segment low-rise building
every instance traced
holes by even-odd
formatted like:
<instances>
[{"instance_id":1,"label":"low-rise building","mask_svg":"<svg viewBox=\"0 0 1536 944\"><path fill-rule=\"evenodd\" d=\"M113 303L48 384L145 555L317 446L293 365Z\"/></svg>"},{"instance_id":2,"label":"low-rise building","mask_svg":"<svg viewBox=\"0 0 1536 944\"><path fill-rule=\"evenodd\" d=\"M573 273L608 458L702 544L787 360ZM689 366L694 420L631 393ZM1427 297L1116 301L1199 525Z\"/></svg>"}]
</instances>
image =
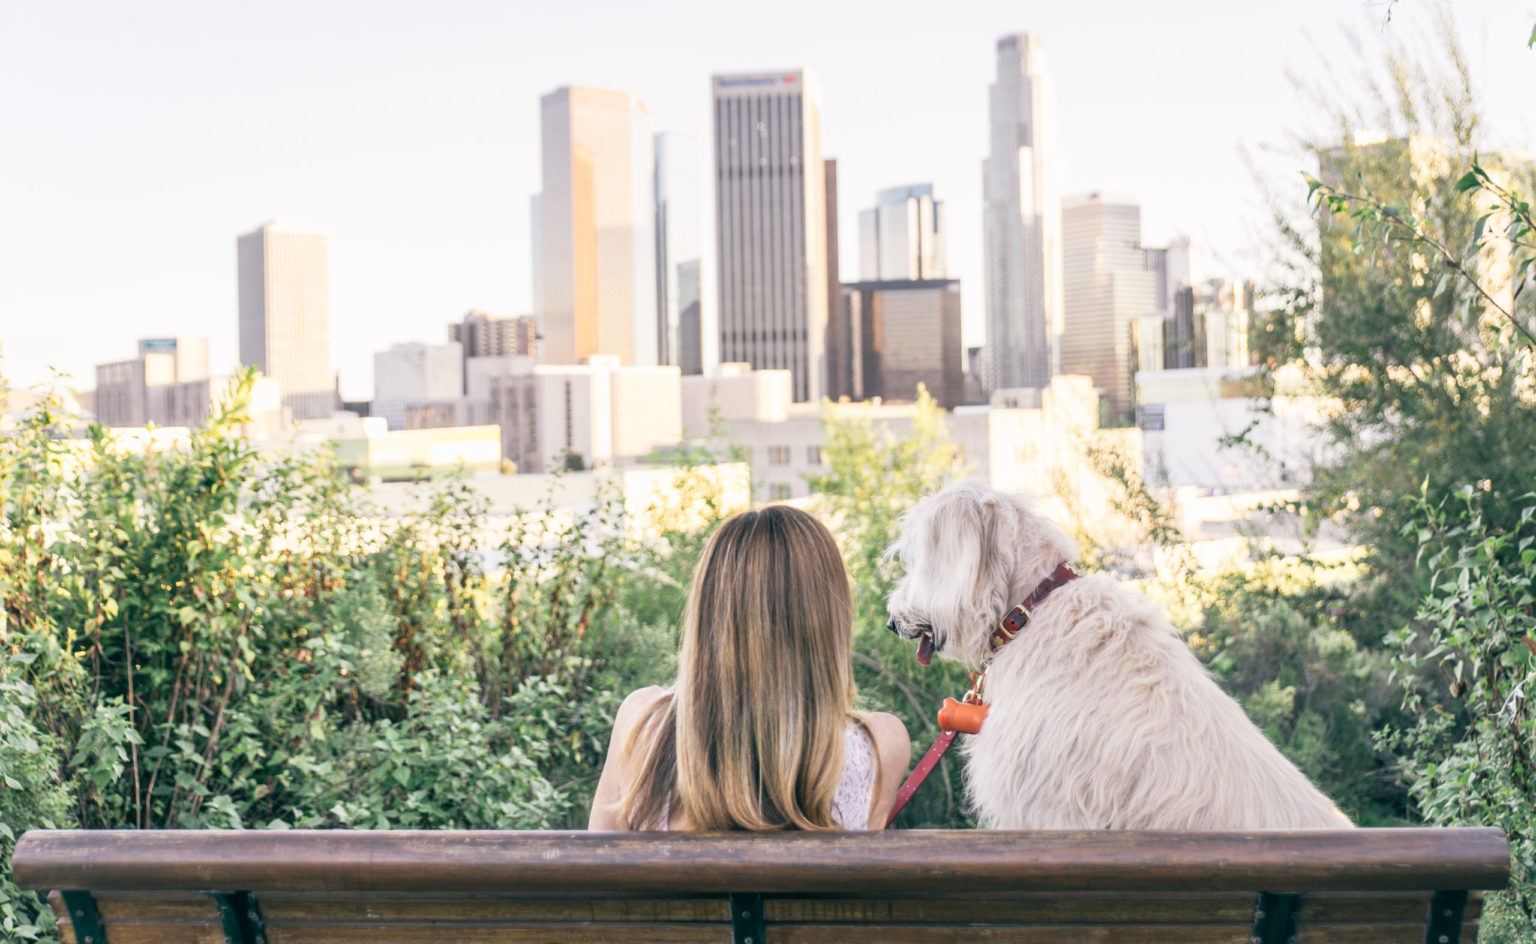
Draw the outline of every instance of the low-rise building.
<instances>
[{"instance_id":1,"label":"low-rise building","mask_svg":"<svg viewBox=\"0 0 1536 944\"><path fill-rule=\"evenodd\" d=\"M616 356L593 356L582 365L536 365L491 380L491 409L502 429L503 453L520 471L543 472L563 467L578 469L617 464L641 458L657 449L680 444L682 437L679 367L623 367Z\"/></svg>"},{"instance_id":2,"label":"low-rise building","mask_svg":"<svg viewBox=\"0 0 1536 944\"><path fill-rule=\"evenodd\" d=\"M711 436L717 422L736 420L767 422L780 421L787 418L792 397L791 372L783 369L754 370L746 363L724 363L706 375L681 377L681 415L683 436L689 440Z\"/></svg>"},{"instance_id":3,"label":"low-rise building","mask_svg":"<svg viewBox=\"0 0 1536 944\"><path fill-rule=\"evenodd\" d=\"M239 381L231 376L209 376L206 338L157 338L140 340L135 359L98 365L95 370L97 386L91 398L98 423L111 428L139 428L148 426L197 428L203 425L220 405L231 401ZM258 376L247 397L245 432L258 435L278 429L291 419L283 404L280 383L274 378Z\"/></svg>"},{"instance_id":4,"label":"low-rise building","mask_svg":"<svg viewBox=\"0 0 1536 944\"><path fill-rule=\"evenodd\" d=\"M445 344L397 343L387 350L374 354L374 397L370 409L371 415L385 418L391 429L402 430L406 428L405 418L408 405L458 399L464 392L464 360L460 342L450 341Z\"/></svg>"},{"instance_id":5,"label":"low-rise building","mask_svg":"<svg viewBox=\"0 0 1536 944\"><path fill-rule=\"evenodd\" d=\"M1144 445L1144 478L1150 483L1175 487L1190 486L1227 492L1299 487L1310 482L1313 467L1327 464L1332 457L1323 424L1338 408L1337 403L1318 394L1300 370L1284 369L1267 379L1257 367L1207 367L1142 372L1137 375L1138 421Z\"/></svg>"},{"instance_id":6,"label":"low-rise building","mask_svg":"<svg viewBox=\"0 0 1536 944\"><path fill-rule=\"evenodd\" d=\"M413 430L381 430L365 427L361 436L332 436L337 463L361 481L408 481L463 472L478 473L499 473L501 464L500 430L495 426L482 426Z\"/></svg>"}]
</instances>

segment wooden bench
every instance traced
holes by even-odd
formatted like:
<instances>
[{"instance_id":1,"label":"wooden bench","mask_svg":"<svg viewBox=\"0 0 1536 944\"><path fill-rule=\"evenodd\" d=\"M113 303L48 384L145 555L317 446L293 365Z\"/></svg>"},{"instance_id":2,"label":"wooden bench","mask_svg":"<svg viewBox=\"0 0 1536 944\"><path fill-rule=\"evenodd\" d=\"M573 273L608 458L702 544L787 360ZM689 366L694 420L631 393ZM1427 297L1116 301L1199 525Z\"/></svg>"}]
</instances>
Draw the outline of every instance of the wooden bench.
<instances>
[{"instance_id":1,"label":"wooden bench","mask_svg":"<svg viewBox=\"0 0 1536 944\"><path fill-rule=\"evenodd\" d=\"M1508 879L1508 849L1501 833L1492 829L1365 829L1323 832L1211 833L914 831L864 834L647 834L571 832L157 831L32 831L20 839L13 858L17 883L51 895L66 938L79 944L299 944L303 942L701 941L782 944L793 942L1150 942L1271 944L1385 942L1445 944L1475 940L1481 890L1501 888Z\"/></svg>"}]
</instances>

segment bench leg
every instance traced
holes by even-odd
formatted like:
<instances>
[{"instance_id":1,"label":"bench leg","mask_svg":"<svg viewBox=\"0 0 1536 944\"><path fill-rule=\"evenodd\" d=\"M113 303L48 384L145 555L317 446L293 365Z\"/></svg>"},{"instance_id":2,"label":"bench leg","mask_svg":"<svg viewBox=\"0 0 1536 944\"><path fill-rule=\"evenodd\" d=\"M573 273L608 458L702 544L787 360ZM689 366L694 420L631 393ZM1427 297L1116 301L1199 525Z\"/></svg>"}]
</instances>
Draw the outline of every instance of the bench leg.
<instances>
[{"instance_id":1,"label":"bench leg","mask_svg":"<svg viewBox=\"0 0 1536 944\"><path fill-rule=\"evenodd\" d=\"M1462 922L1469 893L1463 889L1459 891L1439 891L1434 894L1431 903L1426 928L1425 944L1459 944Z\"/></svg>"},{"instance_id":2,"label":"bench leg","mask_svg":"<svg viewBox=\"0 0 1536 944\"><path fill-rule=\"evenodd\" d=\"M1302 895L1296 894L1280 894L1265 892L1260 894L1255 910L1252 938L1253 944L1296 944L1299 924L1299 909Z\"/></svg>"},{"instance_id":3,"label":"bench leg","mask_svg":"<svg viewBox=\"0 0 1536 944\"><path fill-rule=\"evenodd\" d=\"M733 931L733 944L765 944L765 937L762 894L738 894L732 893L729 897Z\"/></svg>"},{"instance_id":4,"label":"bench leg","mask_svg":"<svg viewBox=\"0 0 1536 944\"><path fill-rule=\"evenodd\" d=\"M76 944L107 944L107 940L93 896L89 891L80 890L61 891L61 897L67 909Z\"/></svg>"},{"instance_id":5,"label":"bench leg","mask_svg":"<svg viewBox=\"0 0 1536 944\"><path fill-rule=\"evenodd\" d=\"M210 891L205 893L214 899L219 911L226 944L266 944L264 926L253 895L249 892L222 892Z\"/></svg>"}]
</instances>

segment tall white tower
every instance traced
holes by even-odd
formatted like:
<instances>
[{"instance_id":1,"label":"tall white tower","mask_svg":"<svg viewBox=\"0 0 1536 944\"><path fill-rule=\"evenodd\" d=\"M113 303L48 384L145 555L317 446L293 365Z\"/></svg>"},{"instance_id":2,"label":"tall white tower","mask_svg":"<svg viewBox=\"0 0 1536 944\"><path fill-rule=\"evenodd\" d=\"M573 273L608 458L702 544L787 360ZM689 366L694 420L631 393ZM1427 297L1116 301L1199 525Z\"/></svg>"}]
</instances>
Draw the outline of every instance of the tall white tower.
<instances>
[{"instance_id":1,"label":"tall white tower","mask_svg":"<svg viewBox=\"0 0 1536 944\"><path fill-rule=\"evenodd\" d=\"M790 369L794 401L819 400L827 384L828 271L826 175L819 138L819 92L809 70L722 75L713 76L719 348L721 362L746 362L756 369Z\"/></svg>"},{"instance_id":2,"label":"tall white tower","mask_svg":"<svg viewBox=\"0 0 1536 944\"><path fill-rule=\"evenodd\" d=\"M1027 33L1002 37L997 43L997 78L990 88L991 151L983 166L985 279L987 332L983 380L989 391L1014 387L1044 387L1060 369L1059 340L1062 330L1060 211L1054 180L1055 139L1053 94L1039 38Z\"/></svg>"}]
</instances>

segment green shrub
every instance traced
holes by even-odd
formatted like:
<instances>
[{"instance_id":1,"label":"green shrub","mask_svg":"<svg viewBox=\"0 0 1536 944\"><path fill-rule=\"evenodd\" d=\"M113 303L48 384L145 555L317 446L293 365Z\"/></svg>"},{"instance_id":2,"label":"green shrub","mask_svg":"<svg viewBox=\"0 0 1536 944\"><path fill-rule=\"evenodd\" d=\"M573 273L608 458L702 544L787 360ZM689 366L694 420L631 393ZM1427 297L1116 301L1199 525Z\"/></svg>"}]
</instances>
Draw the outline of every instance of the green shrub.
<instances>
[{"instance_id":1,"label":"green shrub","mask_svg":"<svg viewBox=\"0 0 1536 944\"><path fill-rule=\"evenodd\" d=\"M1433 502L1426 491L1415 505L1414 534L1431 585L1414 623L1393 638L1398 651L1394 661L1410 723L1384 731L1382 740L1400 753L1423 819L1432 824L1497 826L1506 833L1513 853L1510 889L1490 898L1489 942L1536 941L1536 496L1528 495L1515 525L1504 529L1484 518L1485 493L1467 488L1451 502Z\"/></svg>"},{"instance_id":2,"label":"green shrub","mask_svg":"<svg viewBox=\"0 0 1536 944\"><path fill-rule=\"evenodd\" d=\"M617 701L630 687L664 680L676 636L667 616L645 602L660 570L674 587L685 585L696 535L665 534L645 545L626 534L622 495L606 493L591 511L572 515L547 505L515 517L498 552L480 547L489 524L484 501L464 482L435 483L414 515L384 517L323 451L267 455L240 435L240 396L181 446L133 453L98 427L73 440L54 402L0 439L0 791L0 940L53 939L52 920L44 904L9 881L14 837L37 825L130 828L198 827L543 828L583 823Z\"/></svg>"}]
</instances>

